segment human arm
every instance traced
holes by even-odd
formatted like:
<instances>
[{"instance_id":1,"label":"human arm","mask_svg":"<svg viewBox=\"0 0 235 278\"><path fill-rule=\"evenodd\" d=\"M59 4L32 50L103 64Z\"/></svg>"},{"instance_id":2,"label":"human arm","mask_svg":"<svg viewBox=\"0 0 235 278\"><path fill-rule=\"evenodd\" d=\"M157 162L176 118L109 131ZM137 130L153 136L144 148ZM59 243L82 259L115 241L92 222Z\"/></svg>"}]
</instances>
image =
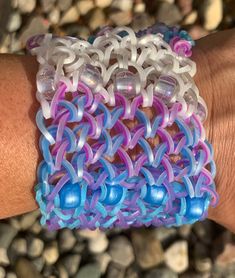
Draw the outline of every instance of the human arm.
<instances>
[{"instance_id":1,"label":"human arm","mask_svg":"<svg viewBox=\"0 0 235 278\"><path fill-rule=\"evenodd\" d=\"M38 146L39 132L35 123L35 116L39 105L35 97L35 79L37 68L37 63L33 57L9 55L2 55L0 58L0 111L1 115L0 122L1 131L0 146L0 199L1 203L0 210L0 218L4 218L36 209L37 205L34 199L33 188L36 182L36 168L39 161L41 160ZM235 104L232 97L235 80L233 77L233 68L235 69L235 60L231 54L233 45L235 40L235 35L233 30L219 33L199 40L195 49L193 58L197 64L198 72L196 76L196 83L199 88L200 93L208 105L209 112L209 116L205 124L208 140L213 144L215 152L215 160L217 164L218 173L216 177L216 184L220 197L220 201L217 208L209 210L209 217L221 224L235 231L235 221L230 214L233 208L233 197L235 197L235 191L233 188L234 177L232 173L235 150L235 146L233 142L233 135L235 131Z\"/></svg>"}]
</instances>

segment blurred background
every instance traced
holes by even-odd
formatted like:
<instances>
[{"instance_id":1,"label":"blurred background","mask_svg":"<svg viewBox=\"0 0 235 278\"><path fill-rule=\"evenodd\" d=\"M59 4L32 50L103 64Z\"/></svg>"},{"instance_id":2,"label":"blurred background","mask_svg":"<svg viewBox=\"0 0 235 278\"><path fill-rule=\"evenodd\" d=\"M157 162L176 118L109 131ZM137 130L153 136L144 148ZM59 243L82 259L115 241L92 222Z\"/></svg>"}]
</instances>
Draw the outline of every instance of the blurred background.
<instances>
[{"instance_id":1,"label":"blurred background","mask_svg":"<svg viewBox=\"0 0 235 278\"><path fill-rule=\"evenodd\" d=\"M34 212L0 221L0 278L24 278L53 277L96 278L102 277L113 278L140 278L215 277L235 277L235 239L234 235L220 226L210 221L199 222L193 225L188 225L177 228L155 228L122 230L118 229L110 230L105 233L98 231L85 231L64 229L56 232L49 232L39 224L40 214L38 210ZM161 0L75 0L0 0L0 53L14 53L23 54L25 50L25 42L29 36L39 33L51 32L61 35L79 36L86 38L100 27L108 24L113 26L122 25L129 25L137 31L150 25L157 21L179 25L188 30L193 38L197 39L215 31L230 28L235 25L235 0Z\"/></svg>"}]
</instances>

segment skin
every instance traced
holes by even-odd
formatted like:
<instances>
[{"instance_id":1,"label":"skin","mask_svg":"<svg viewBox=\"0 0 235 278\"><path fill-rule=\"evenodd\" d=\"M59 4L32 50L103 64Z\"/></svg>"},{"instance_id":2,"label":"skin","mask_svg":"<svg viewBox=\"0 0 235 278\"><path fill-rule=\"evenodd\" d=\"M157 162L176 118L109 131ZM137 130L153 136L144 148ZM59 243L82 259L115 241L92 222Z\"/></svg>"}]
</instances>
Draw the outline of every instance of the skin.
<instances>
[{"instance_id":1,"label":"skin","mask_svg":"<svg viewBox=\"0 0 235 278\"><path fill-rule=\"evenodd\" d=\"M40 134L35 123L35 116L39 106L35 96L35 78L38 66L35 57L10 55L0 55L0 128L1 132L0 143L0 218L5 218L35 210L38 206L34 199L34 193L33 188L36 183L36 168L42 158L39 150L38 143ZM228 30L211 35L199 40L194 50L193 60L197 63L197 73L195 80L201 94L208 106L209 114L205 126L208 140L213 143L217 167L216 186L221 199L217 208L209 208L209 218L235 232L235 221L232 214L235 208L235 186L235 178L233 172L233 163L235 159L235 145L233 137L235 133L235 100L234 96L235 84L235 34L234 30Z\"/></svg>"}]
</instances>

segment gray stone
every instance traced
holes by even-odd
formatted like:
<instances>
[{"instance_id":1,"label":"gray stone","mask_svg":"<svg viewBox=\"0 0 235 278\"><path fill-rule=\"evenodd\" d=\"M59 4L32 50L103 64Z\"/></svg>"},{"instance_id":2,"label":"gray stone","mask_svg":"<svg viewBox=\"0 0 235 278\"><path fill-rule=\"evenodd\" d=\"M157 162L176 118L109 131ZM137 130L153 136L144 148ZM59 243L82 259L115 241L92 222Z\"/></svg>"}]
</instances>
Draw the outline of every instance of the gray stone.
<instances>
[{"instance_id":1,"label":"gray stone","mask_svg":"<svg viewBox=\"0 0 235 278\"><path fill-rule=\"evenodd\" d=\"M39 273L40 272L41 272L43 268L45 263L45 259L43 257L39 257L34 259L33 258L32 262L35 267Z\"/></svg>"},{"instance_id":2,"label":"gray stone","mask_svg":"<svg viewBox=\"0 0 235 278\"><path fill-rule=\"evenodd\" d=\"M59 273L59 277L62 278L69 278L69 277L68 273L66 269L62 264L58 264L57 268Z\"/></svg>"},{"instance_id":3,"label":"gray stone","mask_svg":"<svg viewBox=\"0 0 235 278\"><path fill-rule=\"evenodd\" d=\"M73 6L67 10L62 17L60 23L60 25L68 24L72 23L77 22L80 16L78 8L75 6Z\"/></svg>"},{"instance_id":4,"label":"gray stone","mask_svg":"<svg viewBox=\"0 0 235 278\"><path fill-rule=\"evenodd\" d=\"M125 274L125 278L139 278L138 270L133 267L129 267L126 271Z\"/></svg>"},{"instance_id":5,"label":"gray stone","mask_svg":"<svg viewBox=\"0 0 235 278\"><path fill-rule=\"evenodd\" d=\"M75 276L75 278L99 278L101 276L99 266L95 263L89 263L91 264L87 264L79 269L78 273Z\"/></svg>"},{"instance_id":6,"label":"gray stone","mask_svg":"<svg viewBox=\"0 0 235 278\"><path fill-rule=\"evenodd\" d=\"M78 242L74 245L73 250L75 253L82 253L83 251L86 247L86 246L85 242Z\"/></svg>"},{"instance_id":7,"label":"gray stone","mask_svg":"<svg viewBox=\"0 0 235 278\"><path fill-rule=\"evenodd\" d=\"M30 13L35 9L36 5L36 0L18 0L18 7L21 13Z\"/></svg>"},{"instance_id":8,"label":"gray stone","mask_svg":"<svg viewBox=\"0 0 235 278\"><path fill-rule=\"evenodd\" d=\"M144 29L148 27L153 24L153 20L148 14L144 13L139 13L141 14L136 15L133 20L131 24L131 26L134 30L134 31L138 32L139 30Z\"/></svg>"},{"instance_id":9,"label":"gray stone","mask_svg":"<svg viewBox=\"0 0 235 278\"><path fill-rule=\"evenodd\" d=\"M122 267L122 266L112 263L110 263L107 270L106 278L124 278L125 276L125 268ZM126 278L128 278L127 276Z\"/></svg>"},{"instance_id":10,"label":"gray stone","mask_svg":"<svg viewBox=\"0 0 235 278\"><path fill-rule=\"evenodd\" d=\"M15 265L15 271L18 278L27 278L31 277L36 278L42 278L42 276L37 270L32 262L27 259L23 257L20 257L17 261Z\"/></svg>"},{"instance_id":11,"label":"gray stone","mask_svg":"<svg viewBox=\"0 0 235 278\"><path fill-rule=\"evenodd\" d=\"M167 2L161 2L159 5L159 6L158 10L156 14L156 18L158 22L162 22L168 25L173 25L179 23L182 19L182 14L181 14L179 9L175 4L171 4Z\"/></svg>"},{"instance_id":12,"label":"gray stone","mask_svg":"<svg viewBox=\"0 0 235 278\"><path fill-rule=\"evenodd\" d=\"M58 8L54 8L49 14L48 17L50 22L55 25L59 23L60 19L60 10Z\"/></svg>"},{"instance_id":13,"label":"gray stone","mask_svg":"<svg viewBox=\"0 0 235 278\"><path fill-rule=\"evenodd\" d=\"M58 246L56 241L55 241L51 243L46 246L43 252L43 258L45 259L45 263L49 265L53 265L57 260L59 256Z\"/></svg>"},{"instance_id":14,"label":"gray stone","mask_svg":"<svg viewBox=\"0 0 235 278\"><path fill-rule=\"evenodd\" d=\"M179 227L178 231L179 231L180 236L186 239L188 238L190 234L192 229L192 225L188 224L189 225L184 225L180 227Z\"/></svg>"},{"instance_id":15,"label":"gray stone","mask_svg":"<svg viewBox=\"0 0 235 278\"><path fill-rule=\"evenodd\" d=\"M148 272L144 278L178 278L178 275L169 269L164 267L160 267L162 268L157 268L152 270Z\"/></svg>"},{"instance_id":16,"label":"gray stone","mask_svg":"<svg viewBox=\"0 0 235 278\"><path fill-rule=\"evenodd\" d=\"M59 245L59 249L61 253L66 252L72 249L74 246L76 242L76 238L73 233L70 229L62 229L59 234L59 242L58 240Z\"/></svg>"},{"instance_id":17,"label":"gray stone","mask_svg":"<svg viewBox=\"0 0 235 278\"><path fill-rule=\"evenodd\" d=\"M103 254L98 254L95 258L97 262L98 263L100 268L101 274L104 274L106 271L109 264L111 260L111 256L107 253L101 253Z\"/></svg>"},{"instance_id":18,"label":"gray stone","mask_svg":"<svg viewBox=\"0 0 235 278\"><path fill-rule=\"evenodd\" d=\"M45 228L47 227L43 227L42 231L41 236L44 241L51 241L56 239L58 232L58 230L56 230L48 232L49 231Z\"/></svg>"},{"instance_id":19,"label":"gray stone","mask_svg":"<svg viewBox=\"0 0 235 278\"><path fill-rule=\"evenodd\" d=\"M134 255L133 248L129 241L126 237L122 236L117 236L110 241L109 253L112 259L112 261L124 267L126 267L130 265L134 260Z\"/></svg>"},{"instance_id":20,"label":"gray stone","mask_svg":"<svg viewBox=\"0 0 235 278\"><path fill-rule=\"evenodd\" d=\"M4 268L0 266L0 278L5 278L6 272Z\"/></svg>"},{"instance_id":21,"label":"gray stone","mask_svg":"<svg viewBox=\"0 0 235 278\"><path fill-rule=\"evenodd\" d=\"M177 273L181 273L187 270L188 266L189 266L188 253L188 245L187 241L183 240L179 241L177 241L170 246L165 252L165 262L167 266L175 272Z\"/></svg>"},{"instance_id":22,"label":"gray stone","mask_svg":"<svg viewBox=\"0 0 235 278\"><path fill-rule=\"evenodd\" d=\"M91 10L95 7L94 4L95 3L91 0L80 0L79 2L78 0L77 6L79 11L81 15L85 15Z\"/></svg>"},{"instance_id":23,"label":"gray stone","mask_svg":"<svg viewBox=\"0 0 235 278\"><path fill-rule=\"evenodd\" d=\"M212 224L209 220L205 220L207 221L200 222L200 221L195 223L193 226L193 230L197 236L202 242L206 244L210 244L211 242L211 236L213 231L211 230L213 229Z\"/></svg>"},{"instance_id":24,"label":"gray stone","mask_svg":"<svg viewBox=\"0 0 235 278\"><path fill-rule=\"evenodd\" d=\"M177 0L177 5L180 9L183 16L184 14L184 16L190 13L192 9L193 0Z\"/></svg>"},{"instance_id":25,"label":"gray stone","mask_svg":"<svg viewBox=\"0 0 235 278\"><path fill-rule=\"evenodd\" d=\"M42 271L42 272L43 277L54 278L58 278L54 275L55 273L56 271L57 273L56 267L53 265L45 265Z\"/></svg>"},{"instance_id":26,"label":"gray stone","mask_svg":"<svg viewBox=\"0 0 235 278\"><path fill-rule=\"evenodd\" d=\"M135 251L136 259L141 268L146 269L151 268L160 264L164 261L164 255L162 247L160 241L157 239L156 234L154 230L149 230L145 229L141 230L139 229L132 232L132 238L133 246Z\"/></svg>"},{"instance_id":27,"label":"gray stone","mask_svg":"<svg viewBox=\"0 0 235 278\"><path fill-rule=\"evenodd\" d=\"M33 258L38 257L42 254L44 246L44 242L40 239L38 238L32 238L29 243L28 246L28 255Z\"/></svg>"},{"instance_id":28,"label":"gray stone","mask_svg":"<svg viewBox=\"0 0 235 278\"><path fill-rule=\"evenodd\" d=\"M92 31L95 30L100 27L104 26L106 24L106 20L105 15L102 9L97 8L92 11L90 16L89 19L88 25L89 27Z\"/></svg>"},{"instance_id":29,"label":"gray stone","mask_svg":"<svg viewBox=\"0 0 235 278\"><path fill-rule=\"evenodd\" d=\"M42 34L47 32L49 27L49 23L43 18L40 16L36 16L32 18L32 19L25 28L22 32L19 39L25 46L27 39L34 35L38 34ZM40 213L39 214L36 210L35 213L30 213L22 217L22 223L21 221L22 229L25 230L29 228L29 227L33 225Z\"/></svg>"},{"instance_id":30,"label":"gray stone","mask_svg":"<svg viewBox=\"0 0 235 278\"><path fill-rule=\"evenodd\" d=\"M6 223L0 223L0 265L2 265L6 266L10 264L8 256L7 251L12 242L14 238L17 233L17 230L8 224Z\"/></svg>"},{"instance_id":31,"label":"gray stone","mask_svg":"<svg viewBox=\"0 0 235 278\"><path fill-rule=\"evenodd\" d=\"M22 19L20 13L16 12L13 12L10 17L7 25L7 29L9 32L13 32L17 31L20 27L22 22Z\"/></svg>"},{"instance_id":32,"label":"gray stone","mask_svg":"<svg viewBox=\"0 0 235 278\"><path fill-rule=\"evenodd\" d=\"M109 17L110 19L115 25L120 26L127 25L131 23L132 19L132 15L131 11L116 11L111 13L110 12Z\"/></svg>"},{"instance_id":33,"label":"gray stone","mask_svg":"<svg viewBox=\"0 0 235 278\"><path fill-rule=\"evenodd\" d=\"M78 268L80 263L81 257L80 255L76 254L69 254L67 255L63 258L61 262L65 268L69 276L72 276L77 273Z\"/></svg>"},{"instance_id":34,"label":"gray stone","mask_svg":"<svg viewBox=\"0 0 235 278\"><path fill-rule=\"evenodd\" d=\"M48 13L54 9L55 8L56 0L40 0L41 6L43 10L43 12Z\"/></svg>"},{"instance_id":35,"label":"gray stone","mask_svg":"<svg viewBox=\"0 0 235 278\"><path fill-rule=\"evenodd\" d=\"M72 3L72 0L58 0L58 6L61 11L67 11L70 7Z\"/></svg>"},{"instance_id":36,"label":"gray stone","mask_svg":"<svg viewBox=\"0 0 235 278\"><path fill-rule=\"evenodd\" d=\"M13 239L16 235L17 234L17 230L13 227L8 224L4 223L0 223L0 249L8 249Z\"/></svg>"},{"instance_id":37,"label":"gray stone","mask_svg":"<svg viewBox=\"0 0 235 278\"><path fill-rule=\"evenodd\" d=\"M20 223L20 219L17 215L16 217L13 217L9 218L9 222L10 226L11 226L17 230L18 232L21 228Z\"/></svg>"},{"instance_id":38,"label":"gray stone","mask_svg":"<svg viewBox=\"0 0 235 278\"><path fill-rule=\"evenodd\" d=\"M104 252L107 248L108 247L108 243L109 243L107 238L105 234L106 233L100 233L98 237L94 239L92 239L88 242L88 246L91 253L95 253L95 254Z\"/></svg>"}]
</instances>

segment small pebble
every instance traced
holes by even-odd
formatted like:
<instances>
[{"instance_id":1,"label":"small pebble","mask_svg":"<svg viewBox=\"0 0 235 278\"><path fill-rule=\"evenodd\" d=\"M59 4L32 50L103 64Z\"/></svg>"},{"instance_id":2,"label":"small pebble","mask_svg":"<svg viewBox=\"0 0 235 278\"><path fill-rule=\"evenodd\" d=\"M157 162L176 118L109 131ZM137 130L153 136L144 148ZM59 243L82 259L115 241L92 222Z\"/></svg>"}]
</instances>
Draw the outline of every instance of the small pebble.
<instances>
[{"instance_id":1,"label":"small pebble","mask_svg":"<svg viewBox=\"0 0 235 278\"><path fill-rule=\"evenodd\" d=\"M154 229L157 239L163 243L170 240L174 239L177 235L177 230L174 228L170 228L160 227L156 229Z\"/></svg>"},{"instance_id":2,"label":"small pebble","mask_svg":"<svg viewBox=\"0 0 235 278\"><path fill-rule=\"evenodd\" d=\"M59 277L62 278L69 278L68 272L66 271L65 267L61 264L60 263L57 267L59 273Z\"/></svg>"},{"instance_id":3,"label":"small pebble","mask_svg":"<svg viewBox=\"0 0 235 278\"><path fill-rule=\"evenodd\" d=\"M11 271L12 272L7 272L6 276L4 277L7 278L17 278L16 274L15 273Z\"/></svg>"},{"instance_id":4,"label":"small pebble","mask_svg":"<svg viewBox=\"0 0 235 278\"><path fill-rule=\"evenodd\" d=\"M55 8L56 0L40 0L41 5L43 10L43 12L48 13L50 12Z\"/></svg>"},{"instance_id":5,"label":"small pebble","mask_svg":"<svg viewBox=\"0 0 235 278\"><path fill-rule=\"evenodd\" d=\"M98 263L99 264L101 273L104 274L106 271L109 264L111 260L111 256L107 253L101 253L103 254L98 254L95 259L96 259L96 260Z\"/></svg>"},{"instance_id":6,"label":"small pebble","mask_svg":"<svg viewBox=\"0 0 235 278\"><path fill-rule=\"evenodd\" d=\"M195 268L198 272L203 273L207 273L211 271L212 267L212 262L210 258L197 258L195 261Z\"/></svg>"},{"instance_id":7,"label":"small pebble","mask_svg":"<svg viewBox=\"0 0 235 278\"><path fill-rule=\"evenodd\" d=\"M95 0L95 5L100 8L105 8L109 6L110 6L110 5L112 2L112 0Z\"/></svg>"},{"instance_id":8,"label":"small pebble","mask_svg":"<svg viewBox=\"0 0 235 278\"><path fill-rule=\"evenodd\" d=\"M101 275L99 267L96 263L89 263L91 264L87 264L80 268L78 272L74 277L75 278L100 278Z\"/></svg>"},{"instance_id":9,"label":"small pebble","mask_svg":"<svg viewBox=\"0 0 235 278\"><path fill-rule=\"evenodd\" d=\"M38 222L40 221L36 221L30 228L29 230L34 234L37 235L42 231L42 225Z\"/></svg>"},{"instance_id":10,"label":"small pebble","mask_svg":"<svg viewBox=\"0 0 235 278\"><path fill-rule=\"evenodd\" d=\"M60 231L59 236L58 242L60 251L61 253L66 252L72 249L74 246L76 242L76 238L73 233L72 230L68 229L64 229Z\"/></svg>"},{"instance_id":11,"label":"small pebble","mask_svg":"<svg viewBox=\"0 0 235 278\"><path fill-rule=\"evenodd\" d=\"M61 262L65 268L69 276L73 276L77 271L78 270L81 259L81 256L77 254L68 254L63 258Z\"/></svg>"},{"instance_id":12,"label":"small pebble","mask_svg":"<svg viewBox=\"0 0 235 278\"><path fill-rule=\"evenodd\" d=\"M107 272L106 274L106 278L124 278L125 276L125 268L122 267L122 266L112 263L111 262L108 266ZM130 277L125 277L128 278Z\"/></svg>"},{"instance_id":13,"label":"small pebble","mask_svg":"<svg viewBox=\"0 0 235 278\"><path fill-rule=\"evenodd\" d=\"M17 234L17 230L13 227L6 223L0 223L0 249L5 249L6 251L10 245L13 239L16 235Z\"/></svg>"},{"instance_id":14,"label":"small pebble","mask_svg":"<svg viewBox=\"0 0 235 278\"><path fill-rule=\"evenodd\" d=\"M45 259L43 257L39 257L34 259L33 258L32 262L35 267L37 270L37 271L41 272L43 268L45 263Z\"/></svg>"},{"instance_id":15,"label":"small pebble","mask_svg":"<svg viewBox=\"0 0 235 278\"><path fill-rule=\"evenodd\" d=\"M182 14L181 14L179 9L175 4L171 4L167 2L161 2L159 5L159 7L156 14L156 18L158 22L162 22L168 25L174 25L178 23L182 20Z\"/></svg>"},{"instance_id":16,"label":"small pebble","mask_svg":"<svg viewBox=\"0 0 235 278\"><path fill-rule=\"evenodd\" d=\"M49 14L48 16L49 20L51 23L51 24L55 24L55 25L59 23L60 19L60 10L58 8L54 8Z\"/></svg>"},{"instance_id":17,"label":"small pebble","mask_svg":"<svg viewBox=\"0 0 235 278\"><path fill-rule=\"evenodd\" d=\"M21 13L30 13L35 9L36 5L36 0L18 0L18 7Z\"/></svg>"},{"instance_id":18,"label":"small pebble","mask_svg":"<svg viewBox=\"0 0 235 278\"><path fill-rule=\"evenodd\" d=\"M115 25L120 26L127 25L131 23L132 19L132 15L131 11L116 11L114 12L109 14L109 18Z\"/></svg>"},{"instance_id":19,"label":"small pebble","mask_svg":"<svg viewBox=\"0 0 235 278\"><path fill-rule=\"evenodd\" d=\"M200 11L201 12L204 19L204 28L207 30L212 30L216 29L222 20L223 16L223 5L222 0L204 0L206 1L202 1L202 5Z\"/></svg>"},{"instance_id":20,"label":"small pebble","mask_svg":"<svg viewBox=\"0 0 235 278\"><path fill-rule=\"evenodd\" d=\"M46 246L43 252L43 257L45 260L46 264L50 265L54 264L57 260L59 256L58 247L57 243L55 240L54 242Z\"/></svg>"},{"instance_id":21,"label":"small pebble","mask_svg":"<svg viewBox=\"0 0 235 278\"><path fill-rule=\"evenodd\" d=\"M134 31L138 32L138 31L146 28L152 25L153 21L151 17L148 14L144 13L140 13L140 14L135 16L131 24L131 28L132 27Z\"/></svg>"},{"instance_id":22,"label":"small pebble","mask_svg":"<svg viewBox=\"0 0 235 278\"><path fill-rule=\"evenodd\" d=\"M195 10L191 11L188 15L187 14L183 20L182 24L187 25L191 25L195 23L198 17L198 12Z\"/></svg>"},{"instance_id":23,"label":"small pebble","mask_svg":"<svg viewBox=\"0 0 235 278\"><path fill-rule=\"evenodd\" d=\"M144 13L146 8L146 4L143 2L139 2L135 4L134 8L134 12L137 13Z\"/></svg>"},{"instance_id":24,"label":"small pebble","mask_svg":"<svg viewBox=\"0 0 235 278\"><path fill-rule=\"evenodd\" d=\"M72 1L73 0L59 0L57 1L59 9L62 11L66 11L71 7Z\"/></svg>"},{"instance_id":25,"label":"small pebble","mask_svg":"<svg viewBox=\"0 0 235 278\"><path fill-rule=\"evenodd\" d=\"M186 15L190 13L192 9L193 0L177 0L176 2L178 7L180 8L182 15Z\"/></svg>"},{"instance_id":26,"label":"small pebble","mask_svg":"<svg viewBox=\"0 0 235 278\"><path fill-rule=\"evenodd\" d=\"M93 0L80 0L79 2L78 0L77 6L79 11L81 15L85 15L91 10L95 7L94 4Z\"/></svg>"},{"instance_id":27,"label":"small pebble","mask_svg":"<svg viewBox=\"0 0 235 278\"><path fill-rule=\"evenodd\" d=\"M25 238L15 238L12 242L10 249L11 249L11 253L14 253L16 255L25 255L27 252L27 243Z\"/></svg>"},{"instance_id":28,"label":"small pebble","mask_svg":"<svg viewBox=\"0 0 235 278\"><path fill-rule=\"evenodd\" d=\"M14 32L16 31L20 28L22 21L21 15L17 12L13 12L15 13L12 13L8 22L7 26L7 30L10 32Z\"/></svg>"},{"instance_id":29,"label":"small pebble","mask_svg":"<svg viewBox=\"0 0 235 278\"><path fill-rule=\"evenodd\" d=\"M185 239L189 237L192 229L192 225L188 224L189 225L184 225L180 227L179 227L178 231L181 237L185 238Z\"/></svg>"},{"instance_id":30,"label":"small pebble","mask_svg":"<svg viewBox=\"0 0 235 278\"><path fill-rule=\"evenodd\" d=\"M160 264L164 261L164 254L160 241L157 239L156 234L154 230L147 230L145 229L141 230L139 229L132 232L132 240L134 248L137 261L141 268L146 269L151 268Z\"/></svg>"},{"instance_id":31,"label":"small pebble","mask_svg":"<svg viewBox=\"0 0 235 278\"><path fill-rule=\"evenodd\" d=\"M109 243L105 234L106 233L101 233L97 238L93 239L92 239L88 242L88 246L91 253L95 253L95 254L104 252L107 248L108 247L108 243Z\"/></svg>"},{"instance_id":32,"label":"small pebble","mask_svg":"<svg viewBox=\"0 0 235 278\"><path fill-rule=\"evenodd\" d=\"M100 235L101 231L98 229L94 230L82 229L80 230L75 230L75 234L79 237L77 238L92 239L96 238Z\"/></svg>"},{"instance_id":33,"label":"small pebble","mask_svg":"<svg viewBox=\"0 0 235 278\"><path fill-rule=\"evenodd\" d=\"M131 0L114 0L112 3L111 8L113 8L121 11L126 12L131 10L133 5L133 1Z\"/></svg>"},{"instance_id":34,"label":"small pebble","mask_svg":"<svg viewBox=\"0 0 235 278\"><path fill-rule=\"evenodd\" d=\"M0 266L0 278L5 278L6 274L6 272L4 268Z\"/></svg>"},{"instance_id":35,"label":"small pebble","mask_svg":"<svg viewBox=\"0 0 235 278\"><path fill-rule=\"evenodd\" d=\"M44 246L44 242L40 239L38 238L34 238L30 240L28 247L28 252L29 256L33 258L38 257L42 254Z\"/></svg>"},{"instance_id":36,"label":"small pebble","mask_svg":"<svg viewBox=\"0 0 235 278\"><path fill-rule=\"evenodd\" d=\"M41 236L43 240L47 241L51 241L56 239L58 232L58 230L56 230L48 232L48 231L45 226L44 228L43 226Z\"/></svg>"},{"instance_id":37,"label":"small pebble","mask_svg":"<svg viewBox=\"0 0 235 278\"><path fill-rule=\"evenodd\" d=\"M7 250L5 249L0 248L0 265L6 266L10 264L9 258L8 257Z\"/></svg>"},{"instance_id":38,"label":"small pebble","mask_svg":"<svg viewBox=\"0 0 235 278\"><path fill-rule=\"evenodd\" d=\"M175 272L177 273L181 273L187 270L188 266L189 266L188 253L188 245L187 241L183 240L179 241L177 241L170 246L165 252L165 262L167 266Z\"/></svg>"},{"instance_id":39,"label":"small pebble","mask_svg":"<svg viewBox=\"0 0 235 278\"><path fill-rule=\"evenodd\" d=\"M78 8L76 6L72 6L72 7L68 9L62 17L60 23L60 25L68 24L70 23L77 22L79 18L80 15L79 12Z\"/></svg>"},{"instance_id":40,"label":"small pebble","mask_svg":"<svg viewBox=\"0 0 235 278\"><path fill-rule=\"evenodd\" d=\"M42 275L38 272L33 263L29 260L23 257L20 257L17 261L15 265L15 270L17 277L22 278L42 278Z\"/></svg>"},{"instance_id":41,"label":"small pebble","mask_svg":"<svg viewBox=\"0 0 235 278\"><path fill-rule=\"evenodd\" d=\"M24 231L29 229L36 221L40 214L40 212L39 210L35 210L35 211L28 213L25 214L21 216L20 222L21 230L23 230ZM28 31L30 31L38 25L36 24L40 24L42 19L43 18L35 17L30 23L28 26ZM36 31L35 29L34 31Z\"/></svg>"},{"instance_id":42,"label":"small pebble","mask_svg":"<svg viewBox=\"0 0 235 278\"><path fill-rule=\"evenodd\" d=\"M167 268L163 267L158 267L156 268L155 268L149 271L144 278L178 278L178 275L171 270Z\"/></svg>"},{"instance_id":43,"label":"small pebble","mask_svg":"<svg viewBox=\"0 0 235 278\"><path fill-rule=\"evenodd\" d=\"M130 265L134 260L134 255L133 248L129 241L126 237L122 236L117 236L110 241L109 253L112 259L112 261L124 267L126 267Z\"/></svg>"},{"instance_id":44,"label":"small pebble","mask_svg":"<svg viewBox=\"0 0 235 278\"><path fill-rule=\"evenodd\" d=\"M106 20L105 15L102 9L97 8L95 9L91 12L91 13L88 24L89 28L93 31L100 27L104 26L106 22Z\"/></svg>"}]
</instances>

